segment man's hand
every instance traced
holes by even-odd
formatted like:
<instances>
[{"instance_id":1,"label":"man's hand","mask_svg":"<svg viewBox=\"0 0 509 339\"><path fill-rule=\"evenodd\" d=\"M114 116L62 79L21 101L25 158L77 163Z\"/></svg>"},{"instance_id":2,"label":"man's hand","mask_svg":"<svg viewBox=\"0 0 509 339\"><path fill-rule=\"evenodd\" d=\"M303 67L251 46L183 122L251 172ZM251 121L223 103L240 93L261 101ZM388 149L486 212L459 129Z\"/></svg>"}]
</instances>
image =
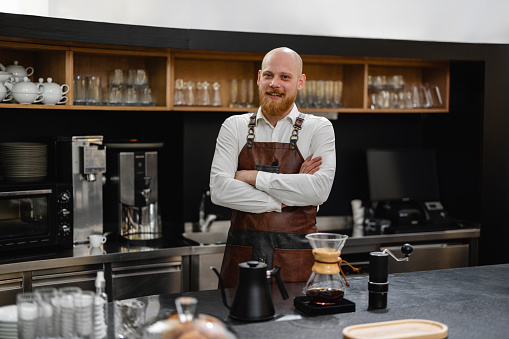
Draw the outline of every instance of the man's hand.
<instances>
[{"instance_id":1,"label":"man's hand","mask_svg":"<svg viewBox=\"0 0 509 339\"><path fill-rule=\"evenodd\" d=\"M257 170L240 170L235 173L234 179L240 180L253 186L255 186L256 182L256 179L258 172Z\"/></svg>"},{"instance_id":2,"label":"man's hand","mask_svg":"<svg viewBox=\"0 0 509 339\"><path fill-rule=\"evenodd\" d=\"M310 154L305 160L302 164L299 173L302 174L313 174L317 171L318 171L320 166L322 163L322 157L320 156L313 158L312 159L313 154Z\"/></svg>"}]
</instances>

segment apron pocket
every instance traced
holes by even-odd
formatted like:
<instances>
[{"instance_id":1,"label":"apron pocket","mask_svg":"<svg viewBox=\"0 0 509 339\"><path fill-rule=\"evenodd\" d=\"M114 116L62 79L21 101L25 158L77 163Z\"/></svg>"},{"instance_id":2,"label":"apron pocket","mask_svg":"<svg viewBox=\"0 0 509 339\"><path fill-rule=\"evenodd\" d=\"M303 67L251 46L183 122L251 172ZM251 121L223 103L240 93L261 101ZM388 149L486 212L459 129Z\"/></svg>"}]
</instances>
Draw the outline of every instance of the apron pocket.
<instances>
[{"instance_id":1,"label":"apron pocket","mask_svg":"<svg viewBox=\"0 0 509 339\"><path fill-rule=\"evenodd\" d=\"M311 269L314 263L314 257L311 249L283 249L275 248L273 254L273 264L281 267L281 277L284 282L307 282L312 272Z\"/></svg>"},{"instance_id":2,"label":"apron pocket","mask_svg":"<svg viewBox=\"0 0 509 339\"><path fill-rule=\"evenodd\" d=\"M240 263L247 262L253 260L253 248L250 246L246 246L226 244L222 265L221 270L221 275L226 289L227 288L237 287L238 273L238 266Z\"/></svg>"}]
</instances>

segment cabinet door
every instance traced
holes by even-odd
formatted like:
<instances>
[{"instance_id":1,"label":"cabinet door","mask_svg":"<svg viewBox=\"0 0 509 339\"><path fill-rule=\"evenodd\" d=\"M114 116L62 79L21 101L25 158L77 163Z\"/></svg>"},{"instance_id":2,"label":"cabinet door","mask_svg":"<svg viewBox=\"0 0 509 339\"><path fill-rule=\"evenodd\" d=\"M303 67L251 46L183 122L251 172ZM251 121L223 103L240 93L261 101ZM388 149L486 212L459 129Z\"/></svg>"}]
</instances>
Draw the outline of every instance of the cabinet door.
<instances>
[{"instance_id":1,"label":"cabinet door","mask_svg":"<svg viewBox=\"0 0 509 339\"><path fill-rule=\"evenodd\" d=\"M72 286L77 286L84 290L88 290L95 291L95 280L98 272L103 270L103 264L95 264L93 265L83 265L57 268L34 271L32 273L32 290L33 290L39 287L53 287L58 288Z\"/></svg>"},{"instance_id":2,"label":"cabinet door","mask_svg":"<svg viewBox=\"0 0 509 339\"><path fill-rule=\"evenodd\" d=\"M23 273L11 273L7 274L0 274L0 306L14 304L16 303L16 295L23 292Z\"/></svg>"},{"instance_id":3,"label":"cabinet door","mask_svg":"<svg viewBox=\"0 0 509 339\"><path fill-rule=\"evenodd\" d=\"M182 292L182 257L170 257L167 258L127 261L112 263L112 280L113 300L119 300L157 294L163 294L178 293Z\"/></svg>"},{"instance_id":4,"label":"cabinet door","mask_svg":"<svg viewBox=\"0 0 509 339\"><path fill-rule=\"evenodd\" d=\"M394 260L389 259L388 267L389 273L400 273L407 272L431 270L452 268L465 267L469 266L469 244L443 244L437 244L417 245L413 246L413 251L409 261L397 262ZM398 247L386 247L394 253L398 253L401 249Z\"/></svg>"}]
</instances>

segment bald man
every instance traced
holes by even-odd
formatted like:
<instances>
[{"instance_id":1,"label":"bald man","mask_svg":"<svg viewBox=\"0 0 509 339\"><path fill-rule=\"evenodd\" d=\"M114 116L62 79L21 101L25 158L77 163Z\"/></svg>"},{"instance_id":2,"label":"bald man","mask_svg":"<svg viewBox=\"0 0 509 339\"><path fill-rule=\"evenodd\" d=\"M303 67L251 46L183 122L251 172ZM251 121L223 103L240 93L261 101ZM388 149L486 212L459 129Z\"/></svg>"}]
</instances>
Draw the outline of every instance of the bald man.
<instances>
[{"instance_id":1,"label":"bald man","mask_svg":"<svg viewBox=\"0 0 509 339\"><path fill-rule=\"evenodd\" d=\"M306 77L302 72L302 58L294 51L284 46L268 52L263 59L257 82L259 88L260 106L257 112L232 116L225 120L218 135L215 152L211 168L210 183L211 198L213 203L232 209L232 217L221 272L225 287L236 287L238 264L253 260L266 263L270 269L277 265L281 267L281 274L284 282L306 282L310 275L314 259L305 235L316 232L316 213L319 205L325 202L331 190L336 166L334 127L327 119L299 112L295 104L298 91L304 89Z\"/></svg>"}]
</instances>

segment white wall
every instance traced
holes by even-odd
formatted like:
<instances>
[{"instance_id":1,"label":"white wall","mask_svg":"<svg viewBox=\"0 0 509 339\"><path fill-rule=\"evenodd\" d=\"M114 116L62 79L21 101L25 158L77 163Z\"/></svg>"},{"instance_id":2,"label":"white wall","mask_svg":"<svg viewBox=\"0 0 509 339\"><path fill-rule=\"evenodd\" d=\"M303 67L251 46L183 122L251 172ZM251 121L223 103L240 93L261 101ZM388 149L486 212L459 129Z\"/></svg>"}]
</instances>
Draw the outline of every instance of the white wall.
<instances>
[{"instance_id":1,"label":"white wall","mask_svg":"<svg viewBox=\"0 0 509 339\"><path fill-rule=\"evenodd\" d=\"M347 37L400 39L431 41L485 43L509 43L509 0L279 0L275 1L263 0L91 0L84 1L73 0L0 0L2 12L25 14L94 21L166 27L271 33L302 34Z\"/></svg>"}]
</instances>

